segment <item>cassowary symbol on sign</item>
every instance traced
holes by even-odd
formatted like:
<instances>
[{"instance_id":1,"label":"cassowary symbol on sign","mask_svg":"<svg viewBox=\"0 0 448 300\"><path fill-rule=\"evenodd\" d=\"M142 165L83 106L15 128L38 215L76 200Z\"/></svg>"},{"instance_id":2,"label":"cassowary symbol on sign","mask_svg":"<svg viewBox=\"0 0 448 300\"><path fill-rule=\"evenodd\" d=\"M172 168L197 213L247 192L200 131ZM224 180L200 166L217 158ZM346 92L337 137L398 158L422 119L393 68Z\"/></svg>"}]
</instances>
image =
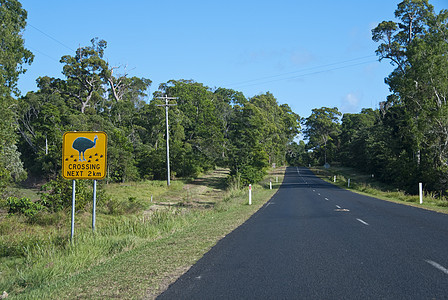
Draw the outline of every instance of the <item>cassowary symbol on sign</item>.
<instances>
[{"instance_id":1,"label":"cassowary symbol on sign","mask_svg":"<svg viewBox=\"0 0 448 300\"><path fill-rule=\"evenodd\" d=\"M95 136L93 141L90 140L90 139L83 137L79 137L75 139L73 143L72 148L78 151L79 153L79 161L86 161L85 156L85 151L89 149L93 148L96 146L96 142L98 138L99 137Z\"/></svg>"}]
</instances>

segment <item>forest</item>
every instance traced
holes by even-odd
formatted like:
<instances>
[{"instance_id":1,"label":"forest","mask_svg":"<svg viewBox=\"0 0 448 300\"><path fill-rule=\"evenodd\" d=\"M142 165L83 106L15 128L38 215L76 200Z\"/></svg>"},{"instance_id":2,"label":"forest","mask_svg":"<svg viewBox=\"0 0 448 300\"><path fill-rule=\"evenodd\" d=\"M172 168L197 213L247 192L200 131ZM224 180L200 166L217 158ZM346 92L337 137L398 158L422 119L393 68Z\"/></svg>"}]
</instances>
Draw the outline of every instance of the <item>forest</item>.
<instances>
[{"instance_id":1,"label":"forest","mask_svg":"<svg viewBox=\"0 0 448 300\"><path fill-rule=\"evenodd\" d=\"M342 114L335 108L325 108L314 109L309 117L304 120L304 134L308 139L308 143L294 144L295 152L303 153L292 160L297 163L337 161L344 165L372 174L381 181L413 194L417 193L418 182L423 182L425 190L431 191L441 196L446 194L448 186L448 109L447 101L448 83L448 10L443 10L435 14L433 6L425 0L407 0L399 3L395 12L396 21L382 21L372 31L372 40L378 43L376 53L380 61L389 61L396 68L385 79L391 94L381 102L378 110L364 109L358 114Z\"/></svg>"},{"instance_id":2,"label":"forest","mask_svg":"<svg viewBox=\"0 0 448 300\"><path fill-rule=\"evenodd\" d=\"M108 136L108 173L105 182L118 182L166 179L166 150L165 111L161 97L175 97L169 108L169 123L171 174L173 178L193 178L201 173L219 166L230 170L227 184L238 187L261 180L271 165L320 165L336 163L373 174L377 179L414 194L418 182L424 182L425 189L445 195L448 190L448 107L446 98L448 91L448 10L442 10L437 14L427 0L406 0L399 3L395 12L396 21L382 21L372 31L372 38L378 45L376 52L379 60L391 63L395 69L384 80L391 90L387 99L380 99L380 108L376 110L368 108L356 114L343 114L335 107L315 108L307 118L295 114L287 104L280 104L270 91L248 98L241 92L225 88L211 88L193 80L176 79L161 84L151 97L147 92L152 83L150 79L130 76L124 66L110 65L106 59L107 41L97 38L91 39L91 44L78 48L75 53L65 55L60 60L63 79L44 76L37 78L38 90L21 97L17 85L19 76L32 66L33 53L25 48L22 33L26 26L27 13L18 0L0 0L0 34L2 38L0 58L0 108L2 120L0 124L0 195L7 197L5 190L8 185L25 181L69 185L69 181L61 179L62 151L62 137L65 131L105 131ZM300 132L305 139L298 142Z\"/></svg>"}]
</instances>

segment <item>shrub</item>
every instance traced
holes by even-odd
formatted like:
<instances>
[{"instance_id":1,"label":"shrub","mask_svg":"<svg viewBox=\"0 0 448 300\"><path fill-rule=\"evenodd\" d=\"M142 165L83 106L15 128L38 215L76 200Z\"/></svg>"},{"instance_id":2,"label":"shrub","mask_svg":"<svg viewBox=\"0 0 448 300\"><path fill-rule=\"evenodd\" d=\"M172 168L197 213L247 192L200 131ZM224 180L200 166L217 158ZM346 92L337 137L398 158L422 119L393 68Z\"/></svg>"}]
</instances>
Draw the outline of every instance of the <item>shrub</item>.
<instances>
[{"instance_id":1,"label":"shrub","mask_svg":"<svg viewBox=\"0 0 448 300\"><path fill-rule=\"evenodd\" d=\"M41 197L41 204L49 208L51 211L56 212L71 206L72 202L72 180L68 180L58 177L57 179L53 180L42 186ZM87 204L93 201L93 195L92 180L76 180L76 196L75 200L76 210L83 210ZM99 183L97 186L97 201L104 201L106 196Z\"/></svg>"},{"instance_id":2,"label":"shrub","mask_svg":"<svg viewBox=\"0 0 448 300\"><path fill-rule=\"evenodd\" d=\"M8 213L11 214L22 214L28 217L32 217L33 216L44 208L41 204L33 202L29 198L23 197L19 199L20 198L14 197L10 197L7 199Z\"/></svg>"}]
</instances>

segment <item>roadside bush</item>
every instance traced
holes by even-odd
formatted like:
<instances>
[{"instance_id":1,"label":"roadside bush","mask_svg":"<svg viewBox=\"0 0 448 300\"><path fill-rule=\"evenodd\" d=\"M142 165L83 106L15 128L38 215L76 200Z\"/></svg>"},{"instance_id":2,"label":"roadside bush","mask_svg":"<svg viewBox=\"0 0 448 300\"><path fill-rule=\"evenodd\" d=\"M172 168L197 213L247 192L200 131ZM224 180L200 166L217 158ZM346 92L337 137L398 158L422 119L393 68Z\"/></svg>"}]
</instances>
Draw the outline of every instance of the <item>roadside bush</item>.
<instances>
[{"instance_id":1,"label":"roadside bush","mask_svg":"<svg viewBox=\"0 0 448 300\"><path fill-rule=\"evenodd\" d=\"M33 201L28 198L24 197L20 198L20 199L16 197L9 197L7 200L8 213L11 214L22 214L28 217L32 217L44 208L41 204L33 202Z\"/></svg>"},{"instance_id":2,"label":"roadside bush","mask_svg":"<svg viewBox=\"0 0 448 300\"><path fill-rule=\"evenodd\" d=\"M243 165L240 170L241 174L241 183L245 186L249 184L253 184L262 180L263 178L267 173L265 169L266 168L258 168L253 166L247 165Z\"/></svg>"},{"instance_id":3,"label":"roadside bush","mask_svg":"<svg viewBox=\"0 0 448 300\"><path fill-rule=\"evenodd\" d=\"M72 180L68 180L58 177L57 179L53 180L42 186L41 193L41 204L51 210L49 211L56 212L71 206L72 200ZM91 180L76 180L76 193L75 210L81 210L85 209L86 205L93 201L93 185ZM105 191L101 188L101 184L97 184L97 201L98 205L106 200Z\"/></svg>"}]
</instances>

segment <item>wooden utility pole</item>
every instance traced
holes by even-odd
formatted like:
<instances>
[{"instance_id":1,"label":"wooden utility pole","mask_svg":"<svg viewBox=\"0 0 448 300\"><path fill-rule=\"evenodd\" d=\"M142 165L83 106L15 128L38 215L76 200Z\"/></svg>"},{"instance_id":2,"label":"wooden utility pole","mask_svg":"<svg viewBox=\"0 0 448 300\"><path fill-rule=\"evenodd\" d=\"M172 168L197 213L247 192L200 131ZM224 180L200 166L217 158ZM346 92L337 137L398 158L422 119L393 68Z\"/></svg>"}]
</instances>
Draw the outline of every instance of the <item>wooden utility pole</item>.
<instances>
[{"instance_id":1,"label":"wooden utility pole","mask_svg":"<svg viewBox=\"0 0 448 300\"><path fill-rule=\"evenodd\" d=\"M179 98L177 97L167 97L166 95L163 97L156 97L156 99L163 99L165 100L165 104L157 105L158 106L163 106L165 107L166 119L166 146L167 152L166 150L167 162L167 185L170 186L170 170L169 151L169 132L168 113L168 107L178 105L176 104L169 104L169 100L175 100Z\"/></svg>"}]
</instances>

